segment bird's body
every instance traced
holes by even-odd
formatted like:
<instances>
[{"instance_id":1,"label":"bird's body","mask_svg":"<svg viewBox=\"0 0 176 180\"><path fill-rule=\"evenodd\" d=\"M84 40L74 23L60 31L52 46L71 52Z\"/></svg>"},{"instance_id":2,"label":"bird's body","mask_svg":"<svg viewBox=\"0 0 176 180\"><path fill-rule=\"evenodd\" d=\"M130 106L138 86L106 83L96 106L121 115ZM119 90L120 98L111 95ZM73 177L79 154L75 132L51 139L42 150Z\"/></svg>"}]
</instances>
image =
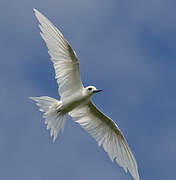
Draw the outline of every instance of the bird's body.
<instances>
[{"instance_id":1,"label":"bird's body","mask_svg":"<svg viewBox=\"0 0 176 180\"><path fill-rule=\"evenodd\" d=\"M63 109L63 111L67 113L71 111L77 107L84 104L88 103L90 100L90 96L88 96L88 95L84 93L84 87L83 89L71 95L67 98L63 100L62 101L62 105L61 109Z\"/></svg>"},{"instance_id":2,"label":"bird's body","mask_svg":"<svg viewBox=\"0 0 176 180\"><path fill-rule=\"evenodd\" d=\"M61 129L63 132L67 115L71 116L75 122L79 123L81 127L91 134L91 135L97 142L99 146L103 146L104 149L108 154L111 160L115 160L125 171L129 170L134 179L139 180L138 170L136 161L122 133L119 128L114 121L105 115L92 103L91 98L94 94L101 91L97 89L93 86L84 87L81 81L79 69L79 62L75 52L61 33L49 20L38 11L34 9L35 14L40 23L41 35L45 42L49 50L49 53L55 69L57 83L59 84L59 93L61 97L59 101L55 99L47 96L35 97L30 98L35 101L40 108L40 111L44 112L43 116L47 125L47 129L50 129L51 136L53 136L54 142Z\"/></svg>"}]
</instances>

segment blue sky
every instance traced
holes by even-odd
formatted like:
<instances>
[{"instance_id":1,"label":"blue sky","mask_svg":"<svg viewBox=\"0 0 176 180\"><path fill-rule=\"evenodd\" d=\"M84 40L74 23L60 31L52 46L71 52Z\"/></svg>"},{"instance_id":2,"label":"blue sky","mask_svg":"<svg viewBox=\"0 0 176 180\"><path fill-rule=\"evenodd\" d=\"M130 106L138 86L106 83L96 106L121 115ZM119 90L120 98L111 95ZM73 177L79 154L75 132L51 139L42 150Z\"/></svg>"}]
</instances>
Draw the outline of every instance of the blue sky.
<instances>
[{"instance_id":1,"label":"blue sky","mask_svg":"<svg viewBox=\"0 0 176 180\"><path fill-rule=\"evenodd\" d=\"M48 56L46 47L39 34L38 23L31 8L36 8L44 14L59 28L75 50L80 60L81 75L84 85L94 85L105 90L93 98L95 104L118 124L132 149L138 163L140 176L142 180L155 179L174 179L175 175L176 149L176 120L176 85L175 81L176 73L176 13L175 8L176 2L172 0L158 0L154 1L134 0L111 0L107 1L103 0L51 0L32 0L0 1L0 50L1 54L0 67L0 79L1 83L0 94L0 117L1 121L0 132L0 179L7 180L12 179L17 180L56 180L60 179L64 180L73 179L80 180L99 179L103 180L110 179L129 180L133 178L124 172L116 163L112 163L103 149L98 147L93 138L69 118L66 123L64 134L60 134L54 145L46 129L41 116L33 102L28 99L29 96L47 95L58 99L57 86L54 76L54 70Z\"/></svg>"}]
</instances>

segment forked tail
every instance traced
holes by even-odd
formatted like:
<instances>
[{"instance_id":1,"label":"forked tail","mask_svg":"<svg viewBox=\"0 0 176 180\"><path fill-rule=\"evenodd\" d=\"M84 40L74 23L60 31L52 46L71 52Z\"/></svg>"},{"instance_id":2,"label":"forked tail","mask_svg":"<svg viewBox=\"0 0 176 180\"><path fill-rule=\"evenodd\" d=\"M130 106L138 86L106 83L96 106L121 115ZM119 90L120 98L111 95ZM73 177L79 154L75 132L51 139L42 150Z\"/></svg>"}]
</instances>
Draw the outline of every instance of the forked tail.
<instances>
[{"instance_id":1,"label":"forked tail","mask_svg":"<svg viewBox=\"0 0 176 180\"><path fill-rule=\"evenodd\" d=\"M60 112L59 110L62 105L62 102L50 97L46 96L42 96L40 97L31 97L29 98L35 101L37 106L39 106L39 110L44 113L43 116L43 117L45 120L45 124L47 125L47 129L51 129L50 131L50 135L53 136L53 142L55 141L57 136L61 129L62 133L63 133L67 114L63 114L61 110Z\"/></svg>"}]
</instances>

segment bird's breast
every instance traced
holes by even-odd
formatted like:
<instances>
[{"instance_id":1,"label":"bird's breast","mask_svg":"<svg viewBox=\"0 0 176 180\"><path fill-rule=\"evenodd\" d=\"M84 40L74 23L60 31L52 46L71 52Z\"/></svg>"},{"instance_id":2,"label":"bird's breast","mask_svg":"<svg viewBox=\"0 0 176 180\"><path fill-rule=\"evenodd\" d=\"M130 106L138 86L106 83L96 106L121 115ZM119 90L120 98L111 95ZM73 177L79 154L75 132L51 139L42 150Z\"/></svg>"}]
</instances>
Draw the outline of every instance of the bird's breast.
<instances>
[{"instance_id":1,"label":"bird's breast","mask_svg":"<svg viewBox=\"0 0 176 180\"><path fill-rule=\"evenodd\" d=\"M89 101L89 98L88 97L83 95L79 93L78 94L74 94L63 100L62 101L63 105L62 107L62 111L65 113L67 113L71 111L78 106L85 103Z\"/></svg>"}]
</instances>

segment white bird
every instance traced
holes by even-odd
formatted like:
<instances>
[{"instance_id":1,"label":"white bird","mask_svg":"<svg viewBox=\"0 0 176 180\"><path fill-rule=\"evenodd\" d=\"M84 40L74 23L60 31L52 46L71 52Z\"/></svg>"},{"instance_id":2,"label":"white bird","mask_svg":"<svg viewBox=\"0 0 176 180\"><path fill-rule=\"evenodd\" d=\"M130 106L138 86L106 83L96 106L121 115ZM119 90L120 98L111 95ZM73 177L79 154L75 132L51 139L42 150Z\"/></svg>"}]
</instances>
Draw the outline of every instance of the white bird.
<instances>
[{"instance_id":1,"label":"white bird","mask_svg":"<svg viewBox=\"0 0 176 180\"><path fill-rule=\"evenodd\" d=\"M55 77L59 86L58 90L61 98L60 101L50 97L45 96L39 97L31 97L32 100L34 100L44 114L43 116L47 125L47 129L50 129L50 133L53 138L54 142L60 130L63 132L66 119L67 115L71 116L75 122L79 123L81 127L90 133L92 137L96 140L99 146L103 145L102 146L109 156L112 161L115 160L125 171L126 173L128 169L135 180L139 180L138 167L135 158L126 141L122 133L119 128L114 121L105 115L92 103L91 98L96 93L102 91L97 89L93 86L84 87L81 81L80 75L78 58L76 54L68 42L61 33L45 16L41 14L38 10L34 9L35 16L36 16L40 24L41 35L45 42L49 50L48 51L54 66L56 75Z\"/></svg>"}]
</instances>

